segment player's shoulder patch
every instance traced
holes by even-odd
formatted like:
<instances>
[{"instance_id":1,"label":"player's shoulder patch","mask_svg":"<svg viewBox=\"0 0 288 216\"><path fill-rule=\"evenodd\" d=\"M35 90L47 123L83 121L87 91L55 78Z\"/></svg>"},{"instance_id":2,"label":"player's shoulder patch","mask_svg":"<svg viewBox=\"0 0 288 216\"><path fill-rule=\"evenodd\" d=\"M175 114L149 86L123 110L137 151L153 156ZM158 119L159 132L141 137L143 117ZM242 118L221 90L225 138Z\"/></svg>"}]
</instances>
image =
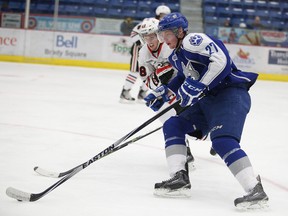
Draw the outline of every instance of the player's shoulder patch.
<instances>
[{"instance_id":1,"label":"player's shoulder patch","mask_svg":"<svg viewBox=\"0 0 288 216\"><path fill-rule=\"evenodd\" d=\"M193 34L189 39L190 44L194 46L198 46L202 43L203 39L203 37L199 34Z\"/></svg>"}]
</instances>

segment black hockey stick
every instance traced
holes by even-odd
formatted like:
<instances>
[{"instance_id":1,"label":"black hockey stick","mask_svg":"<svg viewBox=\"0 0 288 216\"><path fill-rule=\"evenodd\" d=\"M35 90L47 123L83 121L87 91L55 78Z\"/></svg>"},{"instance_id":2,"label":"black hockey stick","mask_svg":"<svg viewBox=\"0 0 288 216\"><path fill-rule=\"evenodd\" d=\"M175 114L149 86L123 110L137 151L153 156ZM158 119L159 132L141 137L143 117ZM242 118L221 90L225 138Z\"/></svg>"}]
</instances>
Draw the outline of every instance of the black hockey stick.
<instances>
[{"instance_id":1,"label":"black hockey stick","mask_svg":"<svg viewBox=\"0 0 288 216\"><path fill-rule=\"evenodd\" d=\"M39 167L38 166L34 167L34 171L38 173L40 175L48 177L58 178L62 177L71 173L80 166L82 166L82 164L81 164L67 171L61 172L59 173L51 171L46 170ZM136 142L141 139L161 129L163 127L161 126L143 135L141 135L126 142L116 147L107 154L104 156L106 156L123 148L132 143Z\"/></svg>"},{"instance_id":2,"label":"black hockey stick","mask_svg":"<svg viewBox=\"0 0 288 216\"><path fill-rule=\"evenodd\" d=\"M122 142L126 140L144 128L151 123L170 110L175 107L178 103L178 101L170 106L158 113L154 116L146 121L142 124L130 132L102 151L90 159L79 166L75 169L69 174L65 176L42 192L38 193L29 193L16 189L12 187L8 187L6 190L6 194L10 197L18 200L19 201L27 201L31 202L36 201L38 200L52 191L72 177L82 170L84 169L96 161L108 154L116 147Z\"/></svg>"}]
</instances>

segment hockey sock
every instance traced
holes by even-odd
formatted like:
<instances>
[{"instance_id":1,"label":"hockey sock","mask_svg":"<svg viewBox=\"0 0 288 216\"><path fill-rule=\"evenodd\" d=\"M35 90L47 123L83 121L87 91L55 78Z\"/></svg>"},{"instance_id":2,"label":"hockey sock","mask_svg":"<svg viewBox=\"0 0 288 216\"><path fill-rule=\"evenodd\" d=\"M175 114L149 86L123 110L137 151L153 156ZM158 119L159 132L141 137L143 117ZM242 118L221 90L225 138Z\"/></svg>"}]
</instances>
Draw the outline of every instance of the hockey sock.
<instances>
[{"instance_id":1,"label":"hockey sock","mask_svg":"<svg viewBox=\"0 0 288 216\"><path fill-rule=\"evenodd\" d=\"M127 76L125 80L124 87L122 87L126 90L128 90L132 88L132 87L135 83L137 79L137 75L134 73L130 72Z\"/></svg>"},{"instance_id":2,"label":"hockey sock","mask_svg":"<svg viewBox=\"0 0 288 216\"><path fill-rule=\"evenodd\" d=\"M212 147L225 162L228 167L241 158L247 156L246 154L241 148L237 140L231 137L217 137L219 138L215 138L212 142Z\"/></svg>"},{"instance_id":3,"label":"hockey sock","mask_svg":"<svg viewBox=\"0 0 288 216\"><path fill-rule=\"evenodd\" d=\"M256 185L258 182L255 176L254 171L252 167L253 166L251 166L242 170L238 173L237 173L235 177L241 185L246 192L248 192L252 190Z\"/></svg>"},{"instance_id":4,"label":"hockey sock","mask_svg":"<svg viewBox=\"0 0 288 216\"><path fill-rule=\"evenodd\" d=\"M171 145L165 148L166 157L169 171L169 173L171 177L177 172L181 170L184 170L189 171L187 170L185 165L187 160L186 155L187 157L187 147L184 145L180 144L174 144L176 145Z\"/></svg>"},{"instance_id":5,"label":"hockey sock","mask_svg":"<svg viewBox=\"0 0 288 216\"><path fill-rule=\"evenodd\" d=\"M181 131L182 123L181 119L174 117L170 117L163 125L163 131L165 139L165 150L169 171L170 175L174 175L177 172L181 170L186 170L185 166L187 159L187 149L185 139L185 132Z\"/></svg>"},{"instance_id":6,"label":"hockey sock","mask_svg":"<svg viewBox=\"0 0 288 216\"><path fill-rule=\"evenodd\" d=\"M231 137L220 137L213 140L212 143L213 148L219 155L224 161L232 173L239 182L246 192L250 191L258 182L257 182L252 166L248 157L244 151L241 148L237 140Z\"/></svg>"}]
</instances>

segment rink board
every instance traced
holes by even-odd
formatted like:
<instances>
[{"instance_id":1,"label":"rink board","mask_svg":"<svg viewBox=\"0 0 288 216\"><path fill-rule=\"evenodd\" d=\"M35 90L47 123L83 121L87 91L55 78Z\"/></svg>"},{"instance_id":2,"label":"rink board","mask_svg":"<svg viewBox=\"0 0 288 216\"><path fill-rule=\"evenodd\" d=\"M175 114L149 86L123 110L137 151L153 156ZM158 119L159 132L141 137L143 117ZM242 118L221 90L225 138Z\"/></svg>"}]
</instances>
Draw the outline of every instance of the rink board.
<instances>
[{"instance_id":1,"label":"rink board","mask_svg":"<svg viewBox=\"0 0 288 216\"><path fill-rule=\"evenodd\" d=\"M0 29L0 61L7 61L61 65L118 69L129 70L131 42L129 37L122 36L95 34L73 33L50 31L42 31L15 29ZM288 81L288 52L286 48L270 47L262 47L242 45L237 45L227 44L227 47L234 62L239 68L245 71L254 71L259 73L261 79Z\"/></svg>"}]
</instances>

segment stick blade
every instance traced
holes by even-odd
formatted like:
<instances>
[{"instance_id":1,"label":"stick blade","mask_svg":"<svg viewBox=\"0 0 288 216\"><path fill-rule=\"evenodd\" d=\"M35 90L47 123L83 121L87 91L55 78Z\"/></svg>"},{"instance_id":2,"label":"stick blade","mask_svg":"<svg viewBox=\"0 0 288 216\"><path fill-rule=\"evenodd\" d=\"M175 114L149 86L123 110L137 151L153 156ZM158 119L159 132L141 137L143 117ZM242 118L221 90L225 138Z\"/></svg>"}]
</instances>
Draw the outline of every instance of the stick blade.
<instances>
[{"instance_id":1,"label":"stick blade","mask_svg":"<svg viewBox=\"0 0 288 216\"><path fill-rule=\"evenodd\" d=\"M41 167L36 166L35 168L34 166L34 171L40 175L48 177L58 178L60 177L60 173L54 172L40 168Z\"/></svg>"},{"instance_id":2,"label":"stick blade","mask_svg":"<svg viewBox=\"0 0 288 216\"><path fill-rule=\"evenodd\" d=\"M31 195L33 194L25 192L19 190L12 187L8 187L6 190L6 192L7 196L8 196L15 199L19 201L24 201L28 202L31 201Z\"/></svg>"}]
</instances>

